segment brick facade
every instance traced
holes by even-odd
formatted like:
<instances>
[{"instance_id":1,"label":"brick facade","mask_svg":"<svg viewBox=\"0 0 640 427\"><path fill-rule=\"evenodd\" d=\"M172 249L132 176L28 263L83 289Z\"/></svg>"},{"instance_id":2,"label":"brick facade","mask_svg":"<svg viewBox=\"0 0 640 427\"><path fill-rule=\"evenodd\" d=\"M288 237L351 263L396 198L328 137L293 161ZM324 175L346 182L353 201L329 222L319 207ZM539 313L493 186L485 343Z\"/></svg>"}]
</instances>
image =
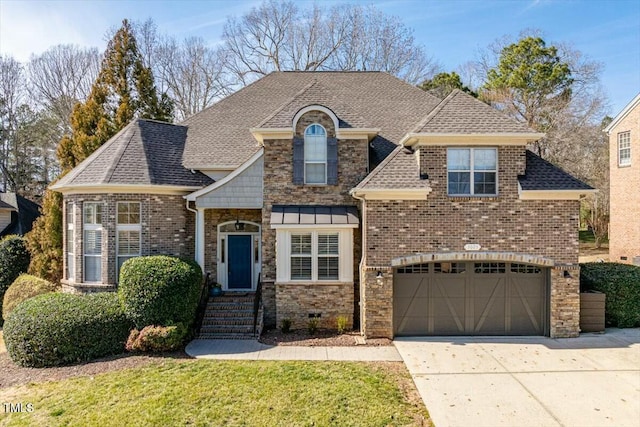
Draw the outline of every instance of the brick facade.
<instances>
[{"instance_id":1,"label":"brick facade","mask_svg":"<svg viewBox=\"0 0 640 427\"><path fill-rule=\"evenodd\" d=\"M230 221L234 221L238 220L251 222L261 224L261 210L257 209L207 209L205 212L205 229L204 233L205 237L205 257L204 261L205 265L205 272L210 273L213 280L216 280L217 274L217 266L218 250L217 246L218 236L218 225Z\"/></svg>"},{"instance_id":2,"label":"brick facade","mask_svg":"<svg viewBox=\"0 0 640 427\"><path fill-rule=\"evenodd\" d=\"M632 263L637 256L637 264L640 265L640 191L637 191L640 187L640 104L638 104L609 132L610 162L610 228L609 257L612 262ZM619 166L618 151L618 135L623 132L629 132L631 143L631 165Z\"/></svg>"},{"instance_id":3,"label":"brick facade","mask_svg":"<svg viewBox=\"0 0 640 427\"><path fill-rule=\"evenodd\" d=\"M550 259L564 268L577 269L578 257L578 228L579 200L519 200L517 177L525 172L525 148L520 146L498 146L498 195L494 197L451 197L447 195L447 173L446 146L420 148L421 171L428 174L432 191L425 200L370 200L366 201L367 232L366 241L367 249L363 307L365 323L363 330L367 336L392 336L392 296L393 290L391 259L418 253L435 253L464 252L466 244L480 244L480 251L505 252L533 255ZM577 282L580 273L572 274L573 279L565 279L563 269L553 269L551 280L551 336L573 336L578 333L579 301ZM381 270L389 271L382 280L375 278L376 271Z\"/></svg>"},{"instance_id":4,"label":"brick facade","mask_svg":"<svg viewBox=\"0 0 640 427\"><path fill-rule=\"evenodd\" d=\"M74 253L75 265L73 282L69 281L67 288L74 287L85 293L94 288L100 290L104 287L87 284L83 285L83 271L82 220L83 204L87 202L99 202L102 206L102 285L116 286L116 206L119 201L140 202L141 234L141 255L169 255L192 259L194 258L194 214L186 210L183 195L127 194L74 194L64 196L65 208L68 203L74 203L74 224L75 240ZM63 223L64 239L64 253L67 253L66 240L67 226L65 214ZM68 281L65 256L65 281Z\"/></svg>"},{"instance_id":5,"label":"brick facade","mask_svg":"<svg viewBox=\"0 0 640 427\"><path fill-rule=\"evenodd\" d=\"M293 204L306 205L347 205L358 206L357 201L349 195L349 191L359 183L367 174L368 144L367 140L338 140L338 185L293 185L293 140L264 140L264 207L262 211L262 274L265 293L265 325L274 327L276 319L286 318L299 319L308 315L306 303L298 306L283 303L297 297L297 288L292 285L275 285L275 271L276 261L275 254L276 232L270 226L272 206ZM326 114L319 111L309 111L300 117L295 130L296 136L302 137L307 126L313 123L318 123L325 127L328 137L335 137L335 129L332 119ZM359 276L357 267L354 270L354 283L350 284L351 295L346 298L353 304L349 313L341 313L352 318L356 312ZM359 265L361 256L361 229L354 229L354 267ZM327 309L333 303L322 298L328 304ZM316 285L321 288L327 285ZM346 295L344 289L340 291Z\"/></svg>"},{"instance_id":6,"label":"brick facade","mask_svg":"<svg viewBox=\"0 0 640 427\"><path fill-rule=\"evenodd\" d=\"M319 327L324 328L335 329L338 316L346 316L348 320L347 329L353 328L353 309L354 303L353 284L328 285L324 284L275 284L275 298L277 306L277 325L281 325L283 319L288 317L292 322L292 329L306 329L311 314L317 316Z\"/></svg>"}]
</instances>

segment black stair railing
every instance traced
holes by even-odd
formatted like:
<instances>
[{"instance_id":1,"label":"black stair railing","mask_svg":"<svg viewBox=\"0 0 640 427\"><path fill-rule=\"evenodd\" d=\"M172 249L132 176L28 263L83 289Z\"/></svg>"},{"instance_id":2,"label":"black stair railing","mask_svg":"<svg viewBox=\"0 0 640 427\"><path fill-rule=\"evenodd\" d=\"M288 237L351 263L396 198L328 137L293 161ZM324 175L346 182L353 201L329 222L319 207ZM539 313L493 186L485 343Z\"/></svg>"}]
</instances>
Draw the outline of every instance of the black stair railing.
<instances>
[{"instance_id":1,"label":"black stair railing","mask_svg":"<svg viewBox=\"0 0 640 427\"><path fill-rule=\"evenodd\" d=\"M254 296L254 321L253 326L254 336L257 337L258 317L259 310L262 296L261 297L262 292L261 273L259 273L258 278L255 295Z\"/></svg>"},{"instance_id":2,"label":"black stair railing","mask_svg":"<svg viewBox=\"0 0 640 427\"><path fill-rule=\"evenodd\" d=\"M204 279L195 320L194 325L194 337L198 337L200 332L205 315L206 311L207 304L209 299L210 273L208 272Z\"/></svg>"}]
</instances>

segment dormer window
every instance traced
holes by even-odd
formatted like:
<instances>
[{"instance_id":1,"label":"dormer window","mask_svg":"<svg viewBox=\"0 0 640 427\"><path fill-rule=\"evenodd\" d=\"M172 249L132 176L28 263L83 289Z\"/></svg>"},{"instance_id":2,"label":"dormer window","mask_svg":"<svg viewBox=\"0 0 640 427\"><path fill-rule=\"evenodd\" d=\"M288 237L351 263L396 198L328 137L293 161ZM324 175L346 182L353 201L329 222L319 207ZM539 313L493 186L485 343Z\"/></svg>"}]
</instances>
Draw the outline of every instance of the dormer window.
<instances>
[{"instance_id":1,"label":"dormer window","mask_svg":"<svg viewBox=\"0 0 640 427\"><path fill-rule=\"evenodd\" d=\"M451 196L493 196L497 194L497 150L494 148L448 148L447 153L448 193Z\"/></svg>"},{"instance_id":2,"label":"dormer window","mask_svg":"<svg viewBox=\"0 0 640 427\"><path fill-rule=\"evenodd\" d=\"M304 135L304 164L305 170L304 174L305 180L305 184L327 184L327 134L325 128L318 124L312 124L306 128Z\"/></svg>"}]
</instances>

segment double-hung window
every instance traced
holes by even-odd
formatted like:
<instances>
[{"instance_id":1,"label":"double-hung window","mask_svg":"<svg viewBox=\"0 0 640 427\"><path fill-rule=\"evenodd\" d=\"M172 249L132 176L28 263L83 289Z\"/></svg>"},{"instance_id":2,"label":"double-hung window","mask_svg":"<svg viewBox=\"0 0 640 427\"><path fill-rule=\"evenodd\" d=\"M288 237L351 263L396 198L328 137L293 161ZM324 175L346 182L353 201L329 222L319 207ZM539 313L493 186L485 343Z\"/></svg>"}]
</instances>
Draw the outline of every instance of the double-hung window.
<instances>
[{"instance_id":1,"label":"double-hung window","mask_svg":"<svg viewBox=\"0 0 640 427\"><path fill-rule=\"evenodd\" d=\"M631 164L631 144L630 131L626 131L617 134L618 150L618 162L619 166L627 166Z\"/></svg>"},{"instance_id":2,"label":"double-hung window","mask_svg":"<svg viewBox=\"0 0 640 427\"><path fill-rule=\"evenodd\" d=\"M117 202L116 233L117 265L117 276L119 279L119 274L122 264L127 260L141 255L141 227L140 202Z\"/></svg>"},{"instance_id":3,"label":"double-hung window","mask_svg":"<svg viewBox=\"0 0 640 427\"><path fill-rule=\"evenodd\" d=\"M74 207L74 202L66 202L66 221L67 225L66 236L66 249L67 253L66 264L66 276L67 280L74 281L75 265L75 247L74 249L75 241L74 224L75 220Z\"/></svg>"},{"instance_id":4,"label":"double-hung window","mask_svg":"<svg viewBox=\"0 0 640 427\"><path fill-rule=\"evenodd\" d=\"M84 282L101 282L102 276L102 204L94 202L86 202L83 206L83 227L84 269Z\"/></svg>"},{"instance_id":5,"label":"double-hung window","mask_svg":"<svg viewBox=\"0 0 640 427\"><path fill-rule=\"evenodd\" d=\"M448 194L456 196L465 195L485 196L497 194L497 149L493 148L448 148L447 153Z\"/></svg>"},{"instance_id":6,"label":"double-hung window","mask_svg":"<svg viewBox=\"0 0 640 427\"><path fill-rule=\"evenodd\" d=\"M320 124L312 124L306 128L304 135L304 164L305 170L304 175L306 184L327 184L327 136L326 131Z\"/></svg>"},{"instance_id":7,"label":"double-hung window","mask_svg":"<svg viewBox=\"0 0 640 427\"><path fill-rule=\"evenodd\" d=\"M290 236L290 280L295 281L299 280L306 281L336 281L340 279L339 270L339 232L320 232L315 231L299 233L292 232Z\"/></svg>"}]
</instances>

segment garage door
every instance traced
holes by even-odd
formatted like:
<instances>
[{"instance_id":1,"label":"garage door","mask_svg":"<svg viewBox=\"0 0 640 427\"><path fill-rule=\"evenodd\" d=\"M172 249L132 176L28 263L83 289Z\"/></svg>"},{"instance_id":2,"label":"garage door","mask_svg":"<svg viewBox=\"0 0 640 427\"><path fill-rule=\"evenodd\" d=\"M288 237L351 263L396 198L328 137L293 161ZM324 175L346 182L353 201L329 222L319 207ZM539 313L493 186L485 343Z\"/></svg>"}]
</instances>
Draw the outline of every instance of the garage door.
<instances>
[{"instance_id":1,"label":"garage door","mask_svg":"<svg viewBox=\"0 0 640 427\"><path fill-rule=\"evenodd\" d=\"M394 273L394 330L396 335L547 335L548 269L526 264L486 262L452 262L419 264L397 268Z\"/></svg>"}]
</instances>

